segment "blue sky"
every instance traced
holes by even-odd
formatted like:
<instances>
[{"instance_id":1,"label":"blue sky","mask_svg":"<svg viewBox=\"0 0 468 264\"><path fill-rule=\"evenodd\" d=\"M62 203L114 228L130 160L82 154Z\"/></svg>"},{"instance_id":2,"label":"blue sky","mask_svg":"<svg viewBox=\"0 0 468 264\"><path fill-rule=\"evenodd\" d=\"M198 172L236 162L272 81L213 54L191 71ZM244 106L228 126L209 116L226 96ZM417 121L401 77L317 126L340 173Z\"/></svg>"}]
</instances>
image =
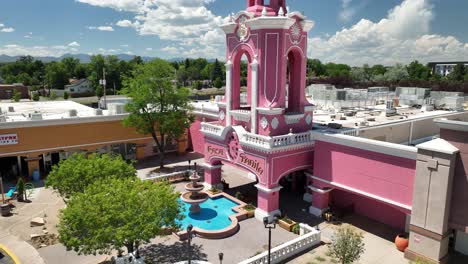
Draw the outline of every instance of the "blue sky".
<instances>
[{"instance_id":1,"label":"blue sky","mask_svg":"<svg viewBox=\"0 0 468 264\"><path fill-rule=\"evenodd\" d=\"M222 58L224 53L224 36L217 27L227 15L245 9L245 0L0 0L0 54L14 55L59 56L65 53L98 53L113 54L124 53L167 58L176 57L197 57ZM468 17L464 14L468 8L468 1L464 0L288 0L287 4L291 10L301 11L317 25L309 33L309 57L318 58L324 61L342 62L357 65L364 63L374 64L378 63L393 64L399 62L405 63L415 59L425 62L432 60L468 60Z\"/></svg>"}]
</instances>

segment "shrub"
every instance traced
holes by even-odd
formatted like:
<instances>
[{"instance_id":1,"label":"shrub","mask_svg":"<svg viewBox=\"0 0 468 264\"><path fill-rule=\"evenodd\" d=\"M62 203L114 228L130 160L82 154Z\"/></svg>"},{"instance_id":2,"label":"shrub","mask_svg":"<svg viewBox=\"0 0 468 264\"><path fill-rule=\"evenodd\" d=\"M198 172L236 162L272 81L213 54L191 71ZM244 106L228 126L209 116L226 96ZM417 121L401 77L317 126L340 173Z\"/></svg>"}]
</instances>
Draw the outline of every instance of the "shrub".
<instances>
[{"instance_id":1,"label":"shrub","mask_svg":"<svg viewBox=\"0 0 468 264\"><path fill-rule=\"evenodd\" d=\"M336 232L332 239L332 242L329 248L330 255L334 258L338 259L342 264L351 264L359 259L364 250L363 236L349 227L340 227Z\"/></svg>"},{"instance_id":2,"label":"shrub","mask_svg":"<svg viewBox=\"0 0 468 264\"><path fill-rule=\"evenodd\" d=\"M49 96L49 99L52 100L56 100L57 98L58 97L56 92L54 91L53 90Z\"/></svg>"},{"instance_id":3,"label":"shrub","mask_svg":"<svg viewBox=\"0 0 468 264\"><path fill-rule=\"evenodd\" d=\"M19 91L15 89L13 94L12 99L14 102L19 102L21 98L21 92L19 92Z\"/></svg>"},{"instance_id":4,"label":"shrub","mask_svg":"<svg viewBox=\"0 0 468 264\"><path fill-rule=\"evenodd\" d=\"M291 230L294 234L299 234L300 232L300 228L299 224L297 224L293 226Z\"/></svg>"},{"instance_id":5,"label":"shrub","mask_svg":"<svg viewBox=\"0 0 468 264\"><path fill-rule=\"evenodd\" d=\"M66 100L69 98L69 93L68 92L64 92L63 98Z\"/></svg>"},{"instance_id":6,"label":"shrub","mask_svg":"<svg viewBox=\"0 0 468 264\"><path fill-rule=\"evenodd\" d=\"M22 178L19 178L18 182L17 183L17 189L18 197L18 201L22 201L24 200L24 196L25 184Z\"/></svg>"},{"instance_id":7,"label":"shrub","mask_svg":"<svg viewBox=\"0 0 468 264\"><path fill-rule=\"evenodd\" d=\"M219 77L217 78L216 78L213 84L214 86L215 87L219 89L220 88L222 88L223 84L223 82L221 78Z\"/></svg>"},{"instance_id":8,"label":"shrub","mask_svg":"<svg viewBox=\"0 0 468 264\"><path fill-rule=\"evenodd\" d=\"M32 100L35 101L39 101L40 100L40 96L38 92L34 92L33 94L32 92Z\"/></svg>"},{"instance_id":9,"label":"shrub","mask_svg":"<svg viewBox=\"0 0 468 264\"><path fill-rule=\"evenodd\" d=\"M235 193L235 198L239 200L243 200L244 198L243 194L242 193L238 191L238 192Z\"/></svg>"},{"instance_id":10,"label":"shrub","mask_svg":"<svg viewBox=\"0 0 468 264\"><path fill-rule=\"evenodd\" d=\"M256 207L251 204L248 204L244 206L243 209L247 211L252 211L256 210Z\"/></svg>"}]
</instances>

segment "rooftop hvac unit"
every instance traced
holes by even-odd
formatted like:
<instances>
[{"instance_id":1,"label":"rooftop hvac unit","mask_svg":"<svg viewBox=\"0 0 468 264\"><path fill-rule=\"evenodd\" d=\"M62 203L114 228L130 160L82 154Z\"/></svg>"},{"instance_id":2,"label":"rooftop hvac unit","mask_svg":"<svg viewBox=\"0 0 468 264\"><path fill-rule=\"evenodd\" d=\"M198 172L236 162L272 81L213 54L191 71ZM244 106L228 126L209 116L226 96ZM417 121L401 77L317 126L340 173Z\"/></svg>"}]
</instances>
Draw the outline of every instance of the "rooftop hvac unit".
<instances>
[{"instance_id":1,"label":"rooftop hvac unit","mask_svg":"<svg viewBox=\"0 0 468 264\"><path fill-rule=\"evenodd\" d=\"M125 105L123 104L117 103L113 103L108 105L109 112L112 114L121 114L125 113Z\"/></svg>"},{"instance_id":2,"label":"rooftop hvac unit","mask_svg":"<svg viewBox=\"0 0 468 264\"><path fill-rule=\"evenodd\" d=\"M30 120L33 121L38 121L43 120L43 118L42 113L34 112L36 113L30 113L29 116Z\"/></svg>"},{"instance_id":3,"label":"rooftop hvac unit","mask_svg":"<svg viewBox=\"0 0 468 264\"><path fill-rule=\"evenodd\" d=\"M69 117L76 117L77 115L77 110L76 109L72 109L70 110L69 111Z\"/></svg>"},{"instance_id":4,"label":"rooftop hvac unit","mask_svg":"<svg viewBox=\"0 0 468 264\"><path fill-rule=\"evenodd\" d=\"M98 116L102 116L103 114L103 113L102 109L95 109L95 115Z\"/></svg>"},{"instance_id":5,"label":"rooftop hvac unit","mask_svg":"<svg viewBox=\"0 0 468 264\"><path fill-rule=\"evenodd\" d=\"M14 112L14 107L13 106L9 106L8 108L8 112Z\"/></svg>"}]
</instances>

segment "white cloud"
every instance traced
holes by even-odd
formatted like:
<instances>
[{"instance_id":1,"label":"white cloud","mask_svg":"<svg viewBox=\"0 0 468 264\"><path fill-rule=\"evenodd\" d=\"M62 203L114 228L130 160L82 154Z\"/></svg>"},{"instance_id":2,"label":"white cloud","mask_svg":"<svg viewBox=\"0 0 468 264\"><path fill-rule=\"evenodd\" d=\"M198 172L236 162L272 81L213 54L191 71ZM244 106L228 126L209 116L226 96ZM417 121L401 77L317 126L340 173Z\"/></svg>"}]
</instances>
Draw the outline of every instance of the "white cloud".
<instances>
[{"instance_id":1,"label":"white cloud","mask_svg":"<svg viewBox=\"0 0 468 264\"><path fill-rule=\"evenodd\" d=\"M14 28L10 27L3 27L0 31L0 32L9 33L14 32L15 30Z\"/></svg>"},{"instance_id":2,"label":"white cloud","mask_svg":"<svg viewBox=\"0 0 468 264\"><path fill-rule=\"evenodd\" d=\"M23 37L29 39L32 38L33 33L32 32L28 32L27 35L26 35Z\"/></svg>"},{"instance_id":3,"label":"white cloud","mask_svg":"<svg viewBox=\"0 0 468 264\"><path fill-rule=\"evenodd\" d=\"M106 31L110 32L114 31L113 27L109 26L99 26L97 27L93 26L89 26L88 29L93 30Z\"/></svg>"},{"instance_id":4,"label":"white cloud","mask_svg":"<svg viewBox=\"0 0 468 264\"><path fill-rule=\"evenodd\" d=\"M0 23L0 28L6 26L4 24Z\"/></svg>"},{"instance_id":5,"label":"white cloud","mask_svg":"<svg viewBox=\"0 0 468 264\"><path fill-rule=\"evenodd\" d=\"M70 43L69 42L68 46L73 47L79 47L80 45L78 42L74 41Z\"/></svg>"},{"instance_id":6,"label":"white cloud","mask_svg":"<svg viewBox=\"0 0 468 264\"><path fill-rule=\"evenodd\" d=\"M220 33L218 26L223 23L223 18L214 14L208 9L207 4L214 2L216 0L107 0L77 0L77 1L95 6L111 8L117 10L133 13L133 19L127 19L116 22L116 26L133 28L141 35L155 35L164 40L174 41L182 56L194 56L192 57L206 56L211 58L224 56L224 33L220 32L222 37L214 36L214 33ZM208 40L219 41L221 42L211 42Z\"/></svg>"},{"instance_id":7,"label":"white cloud","mask_svg":"<svg viewBox=\"0 0 468 264\"><path fill-rule=\"evenodd\" d=\"M375 23L364 18L350 28L345 28L329 37L313 37L309 39L309 57L318 58L324 61L346 63L353 65L361 65L365 63L390 65L398 62L407 63L416 59L425 62L436 60L464 60L468 59L467 43L463 43L452 36L435 35L430 33L430 23L434 16L433 8L428 0L404 0L401 4L389 11L388 16Z\"/></svg>"},{"instance_id":8,"label":"white cloud","mask_svg":"<svg viewBox=\"0 0 468 264\"><path fill-rule=\"evenodd\" d=\"M127 44L124 44L120 45L120 47L128 48L130 46Z\"/></svg>"},{"instance_id":9,"label":"white cloud","mask_svg":"<svg viewBox=\"0 0 468 264\"><path fill-rule=\"evenodd\" d=\"M16 56L29 55L38 57L49 56L58 57L63 55L67 53L76 53L75 49L63 45L47 46L25 46L17 44L9 44L0 46L0 54L3 54L11 56Z\"/></svg>"},{"instance_id":10,"label":"white cloud","mask_svg":"<svg viewBox=\"0 0 468 264\"><path fill-rule=\"evenodd\" d=\"M147 48L144 50L148 51L152 51L154 49L152 48Z\"/></svg>"}]
</instances>

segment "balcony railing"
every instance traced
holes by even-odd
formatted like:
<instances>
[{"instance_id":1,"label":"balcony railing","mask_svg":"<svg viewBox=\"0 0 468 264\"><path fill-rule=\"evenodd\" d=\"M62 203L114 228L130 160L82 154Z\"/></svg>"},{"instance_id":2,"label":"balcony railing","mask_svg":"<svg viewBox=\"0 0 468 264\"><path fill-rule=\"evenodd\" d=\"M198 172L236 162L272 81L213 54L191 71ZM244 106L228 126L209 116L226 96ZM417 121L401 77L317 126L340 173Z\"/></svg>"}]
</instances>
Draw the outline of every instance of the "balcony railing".
<instances>
[{"instance_id":1,"label":"balcony railing","mask_svg":"<svg viewBox=\"0 0 468 264\"><path fill-rule=\"evenodd\" d=\"M314 141L312 136L310 132L303 133L293 134L292 133L285 135L270 137L248 133L245 133L241 138L241 144L244 143L244 144L252 147L261 149L266 150L272 150L280 148L286 148L290 146L296 146L302 144L312 144Z\"/></svg>"},{"instance_id":2,"label":"balcony railing","mask_svg":"<svg viewBox=\"0 0 468 264\"><path fill-rule=\"evenodd\" d=\"M204 122L202 123L201 124L201 130L203 133L217 137L222 137L222 134L225 128L225 127L212 123L208 123Z\"/></svg>"}]
</instances>

